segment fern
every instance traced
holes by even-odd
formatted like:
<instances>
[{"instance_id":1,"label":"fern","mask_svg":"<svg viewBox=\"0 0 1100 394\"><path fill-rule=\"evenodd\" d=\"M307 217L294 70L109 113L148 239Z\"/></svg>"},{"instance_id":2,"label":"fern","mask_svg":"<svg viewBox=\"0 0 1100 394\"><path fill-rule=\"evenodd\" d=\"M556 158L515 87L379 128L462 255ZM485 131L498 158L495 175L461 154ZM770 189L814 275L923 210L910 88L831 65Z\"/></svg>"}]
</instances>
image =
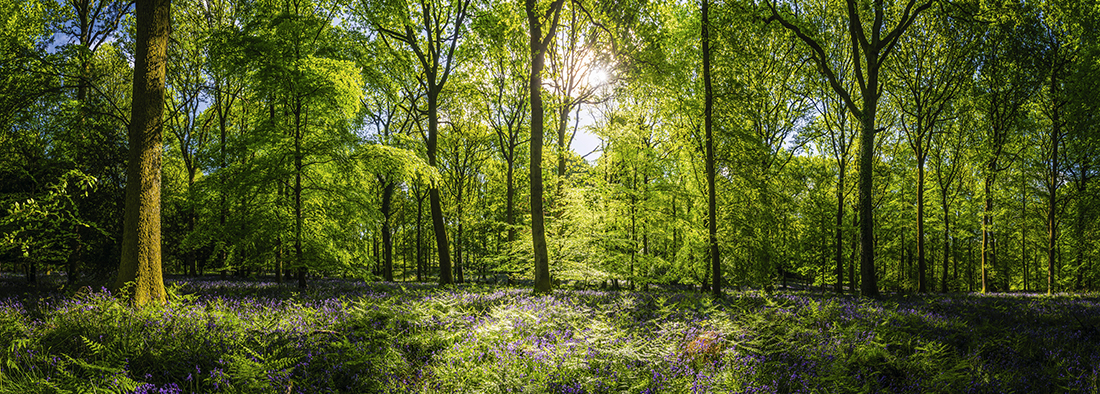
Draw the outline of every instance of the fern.
<instances>
[{"instance_id":1,"label":"fern","mask_svg":"<svg viewBox=\"0 0 1100 394\"><path fill-rule=\"evenodd\" d=\"M239 349L243 351L229 355L228 367L231 378L235 386L246 392L260 392L283 391L284 387L274 387L279 381L287 379L291 376L300 356L285 354L293 352L287 344L273 345L256 336L253 340L254 346L240 345ZM270 351L265 350L271 347L275 348ZM255 346L258 350L253 350Z\"/></svg>"},{"instance_id":2,"label":"fern","mask_svg":"<svg viewBox=\"0 0 1100 394\"><path fill-rule=\"evenodd\" d=\"M93 355L99 355L104 352L105 347L103 345L93 341L82 335L78 336L80 337L86 347L91 350Z\"/></svg>"}]
</instances>

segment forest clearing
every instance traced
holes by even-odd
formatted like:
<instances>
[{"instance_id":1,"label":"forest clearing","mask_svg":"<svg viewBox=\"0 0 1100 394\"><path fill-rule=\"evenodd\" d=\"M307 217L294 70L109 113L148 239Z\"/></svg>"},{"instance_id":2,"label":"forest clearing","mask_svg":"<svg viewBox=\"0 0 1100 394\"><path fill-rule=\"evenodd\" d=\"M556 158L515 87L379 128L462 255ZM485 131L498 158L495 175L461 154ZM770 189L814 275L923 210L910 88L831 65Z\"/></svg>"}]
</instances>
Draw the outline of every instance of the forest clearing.
<instances>
[{"instance_id":1,"label":"forest clearing","mask_svg":"<svg viewBox=\"0 0 1100 394\"><path fill-rule=\"evenodd\" d=\"M733 292L717 301L700 292L563 290L536 296L527 288L462 285L447 289L427 284L377 283L319 278L306 290L270 281L210 278L169 280L171 299L166 305L136 310L104 291L13 295L0 299L0 345L7 351L0 362L0 393L106 392L177 393L853 393L1030 393L1095 392L1100 371L1100 299L1095 296L998 294L890 295L874 300L803 291Z\"/></svg>"}]
</instances>

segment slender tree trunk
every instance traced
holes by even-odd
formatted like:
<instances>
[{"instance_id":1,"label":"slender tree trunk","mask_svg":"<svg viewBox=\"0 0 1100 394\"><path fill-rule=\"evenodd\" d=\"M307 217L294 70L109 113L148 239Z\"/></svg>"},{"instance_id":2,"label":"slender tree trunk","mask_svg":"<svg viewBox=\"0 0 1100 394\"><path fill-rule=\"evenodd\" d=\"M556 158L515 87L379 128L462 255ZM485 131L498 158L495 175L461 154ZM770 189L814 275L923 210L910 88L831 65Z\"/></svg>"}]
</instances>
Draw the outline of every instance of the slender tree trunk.
<instances>
[{"instance_id":1,"label":"slender tree trunk","mask_svg":"<svg viewBox=\"0 0 1100 394\"><path fill-rule=\"evenodd\" d=\"M1023 273L1022 277L1023 281L1023 289L1025 292L1030 291L1028 259L1026 246L1027 236L1027 226L1026 222L1027 212L1027 201L1028 197L1025 192L1021 192L1022 208L1020 214L1021 225L1020 229L1021 235L1021 254L1021 258Z\"/></svg>"},{"instance_id":2,"label":"slender tree trunk","mask_svg":"<svg viewBox=\"0 0 1100 394\"><path fill-rule=\"evenodd\" d=\"M423 251L423 236L422 231L423 227L422 223L423 213L423 197L422 194L417 196L416 240L416 262L417 266L416 271L416 278L417 282L422 282L424 281L423 277L426 270L427 269Z\"/></svg>"},{"instance_id":3,"label":"slender tree trunk","mask_svg":"<svg viewBox=\"0 0 1100 394\"><path fill-rule=\"evenodd\" d=\"M709 0L702 0L701 11L701 26L702 54L705 103L704 114L706 175L708 187L708 241L712 280L711 293L716 298L722 298L722 276L717 235L716 172L712 119L713 109L713 91L711 77L711 52L709 36Z\"/></svg>"},{"instance_id":4,"label":"slender tree trunk","mask_svg":"<svg viewBox=\"0 0 1100 394\"><path fill-rule=\"evenodd\" d=\"M1077 214L1075 220L1074 232L1077 245L1075 249L1075 266L1078 267L1079 277L1078 275L1079 286L1086 286L1089 291L1092 291L1092 275L1081 273L1088 273L1084 258L1085 241L1083 237L1085 212L1087 209L1085 181L1088 179L1082 174L1082 178L1077 181L1077 191L1076 208ZM1087 275L1085 279L1085 283L1080 283L1082 275ZM1088 169L1084 168L1082 173L1087 173Z\"/></svg>"},{"instance_id":5,"label":"slender tree trunk","mask_svg":"<svg viewBox=\"0 0 1100 394\"><path fill-rule=\"evenodd\" d=\"M456 193L457 211L456 219L457 223L457 229L454 241L455 255L454 263L455 279L455 283L464 283L463 268L465 264L463 260L463 245L464 241L463 234L463 191L465 187L465 176L459 176L457 191Z\"/></svg>"},{"instance_id":6,"label":"slender tree trunk","mask_svg":"<svg viewBox=\"0 0 1100 394\"><path fill-rule=\"evenodd\" d=\"M637 225L636 208L636 199L632 193L630 209L630 228L631 238L630 259L629 268L630 288L631 292L635 290L636 277L635 276L635 266L637 251L637 233L636 229ZM636 191L636 171L631 180L632 192Z\"/></svg>"},{"instance_id":7,"label":"slender tree trunk","mask_svg":"<svg viewBox=\"0 0 1100 394\"><path fill-rule=\"evenodd\" d=\"M566 153L569 148L567 137L567 130L569 123L569 113L573 104L571 98L566 96L559 111L558 127L557 134L558 138L557 173L558 177L557 182L557 189L556 193L558 209L556 209L556 215L561 216L564 212L564 189L566 174Z\"/></svg>"},{"instance_id":8,"label":"slender tree trunk","mask_svg":"<svg viewBox=\"0 0 1100 394\"><path fill-rule=\"evenodd\" d=\"M142 306L150 302L162 304L166 301L161 262L161 220L160 210L162 137L166 56L170 27L171 0L136 0L136 39L131 121L128 132L130 149L127 171L126 202L119 273L113 288L126 290L132 304Z\"/></svg>"},{"instance_id":9,"label":"slender tree trunk","mask_svg":"<svg viewBox=\"0 0 1100 394\"><path fill-rule=\"evenodd\" d=\"M981 275L981 291L984 295L989 290L988 275L988 268L991 262L991 246L992 206L992 199L991 192L993 180L993 174L988 174L984 182L984 191L985 195L982 216L982 236L980 277ZM990 171L994 170L996 166L995 161L990 164Z\"/></svg>"},{"instance_id":10,"label":"slender tree trunk","mask_svg":"<svg viewBox=\"0 0 1100 394\"><path fill-rule=\"evenodd\" d=\"M942 273L941 290L943 292L949 292L948 283L949 262L952 249L950 238L950 229L949 214L947 200L947 192L941 188L941 204L943 208L943 220L944 224L943 241L943 252L942 265L943 269Z\"/></svg>"},{"instance_id":11,"label":"slender tree trunk","mask_svg":"<svg viewBox=\"0 0 1100 394\"><path fill-rule=\"evenodd\" d=\"M228 124L228 111L225 107L223 96L223 87L220 79L215 79L215 102L214 104L219 124L219 155L220 169L225 170L228 166L227 144ZM228 216L228 200L225 192L228 188L225 183L224 178L219 178L219 186L223 192L219 194L218 215L219 213L219 232L224 234ZM222 266L227 261L227 253L224 246L220 250ZM280 200L284 192L280 191Z\"/></svg>"},{"instance_id":12,"label":"slender tree trunk","mask_svg":"<svg viewBox=\"0 0 1100 394\"><path fill-rule=\"evenodd\" d=\"M905 275L903 277L906 283L906 287L912 284L912 257L909 244L907 242L907 231L903 231L902 234L902 243L901 241L903 263Z\"/></svg>"},{"instance_id":13,"label":"slender tree trunk","mask_svg":"<svg viewBox=\"0 0 1100 394\"><path fill-rule=\"evenodd\" d=\"M554 36L562 6L563 0L558 0L551 4L548 16L552 15L553 19L545 38L542 34L542 26L535 8L535 0L525 0L525 6L529 29L531 60L531 68L529 78L529 92L531 109L530 172L530 198L533 252L534 256L534 291L538 293L550 292L551 286L544 218L543 197L542 156L544 124L544 109L541 94L542 84L541 73L544 67L545 54L550 40Z\"/></svg>"},{"instance_id":14,"label":"slender tree trunk","mask_svg":"<svg viewBox=\"0 0 1100 394\"><path fill-rule=\"evenodd\" d=\"M294 131L294 184L292 189L295 220L295 238L294 242L295 252L295 259L294 263L298 268L298 287L302 289L306 288L305 272L306 268L304 260L303 242L304 212L302 202L302 177L304 170L302 147L303 133L302 128L303 126L301 117L303 110L303 104L299 98L294 98L294 120L295 124Z\"/></svg>"},{"instance_id":15,"label":"slender tree trunk","mask_svg":"<svg viewBox=\"0 0 1100 394\"><path fill-rule=\"evenodd\" d=\"M1047 294L1052 294L1055 283L1054 265L1058 232L1057 225L1057 195L1059 187L1059 146L1061 142L1060 105L1057 97L1059 78L1057 71L1059 67L1056 62L1050 80L1051 95L1055 96L1051 110L1051 154L1048 185L1047 223L1048 231L1047 269L1048 273Z\"/></svg>"},{"instance_id":16,"label":"slender tree trunk","mask_svg":"<svg viewBox=\"0 0 1100 394\"><path fill-rule=\"evenodd\" d=\"M382 196L382 208L383 220L382 227L383 249L383 263L382 272L384 281L393 282L393 237L391 225L392 220L392 199L396 185L394 181L388 181L384 184Z\"/></svg>"},{"instance_id":17,"label":"slender tree trunk","mask_svg":"<svg viewBox=\"0 0 1100 394\"><path fill-rule=\"evenodd\" d=\"M1057 234L1056 200L1057 186L1053 186L1048 190L1047 219L1048 234L1047 245L1047 295L1052 294L1055 284L1055 270L1054 272ZM1055 158L1052 159L1052 172L1051 177L1056 178L1057 158L1055 152ZM1057 153L1057 146L1053 150ZM1051 181L1058 182L1055 179Z\"/></svg>"},{"instance_id":18,"label":"slender tree trunk","mask_svg":"<svg viewBox=\"0 0 1100 394\"><path fill-rule=\"evenodd\" d=\"M513 161L509 160L507 163L507 172L506 179L507 183L506 188L506 211L505 220L507 227L507 241L511 244L515 239L514 198L515 194L514 175L515 166Z\"/></svg>"},{"instance_id":19,"label":"slender tree trunk","mask_svg":"<svg viewBox=\"0 0 1100 394\"><path fill-rule=\"evenodd\" d=\"M455 253L454 267L455 269L455 283L464 283L465 281L463 270L464 270L465 263L463 255L463 225L460 220L457 226L455 241L454 243Z\"/></svg>"},{"instance_id":20,"label":"slender tree trunk","mask_svg":"<svg viewBox=\"0 0 1100 394\"><path fill-rule=\"evenodd\" d=\"M924 155L918 152L917 215L917 254L918 276L918 293L924 293L932 289L929 283L934 282L934 275L926 272L929 268L926 264L924 209L925 175L925 171L924 164L925 160ZM922 140L918 140L918 146L923 144Z\"/></svg>"},{"instance_id":21,"label":"slender tree trunk","mask_svg":"<svg viewBox=\"0 0 1100 394\"><path fill-rule=\"evenodd\" d=\"M840 163L839 166L837 190L837 207L835 237L835 268L836 282L834 289L837 294L843 293L843 281L844 277L843 260L843 228L844 210L845 206L844 199L846 163Z\"/></svg>"},{"instance_id":22,"label":"slender tree trunk","mask_svg":"<svg viewBox=\"0 0 1100 394\"><path fill-rule=\"evenodd\" d=\"M275 279L277 283L282 283L284 280L283 270L284 260L284 255L282 235L278 234L276 238L275 264L274 271Z\"/></svg>"},{"instance_id":23,"label":"slender tree trunk","mask_svg":"<svg viewBox=\"0 0 1100 394\"><path fill-rule=\"evenodd\" d=\"M851 293L855 294L856 290L859 286L858 278L856 275L856 263L860 249L856 247L858 244L857 234L853 232L851 242L853 246L848 266L849 276L849 289ZM852 221L852 228L859 228L859 217L853 214Z\"/></svg>"}]
</instances>

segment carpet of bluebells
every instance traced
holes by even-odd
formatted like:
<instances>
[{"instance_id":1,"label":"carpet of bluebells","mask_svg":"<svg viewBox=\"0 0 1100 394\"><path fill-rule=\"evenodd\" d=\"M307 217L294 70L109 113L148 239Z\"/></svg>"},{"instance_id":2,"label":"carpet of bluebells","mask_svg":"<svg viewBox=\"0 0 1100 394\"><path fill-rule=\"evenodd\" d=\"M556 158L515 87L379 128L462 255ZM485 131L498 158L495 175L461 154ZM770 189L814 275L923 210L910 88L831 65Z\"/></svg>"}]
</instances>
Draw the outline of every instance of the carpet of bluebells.
<instances>
[{"instance_id":1,"label":"carpet of bluebells","mask_svg":"<svg viewBox=\"0 0 1100 394\"><path fill-rule=\"evenodd\" d=\"M128 392L147 393L688 393L896 392L903 393L988 393L1097 392L1100 375L1100 298L1080 295L1039 296L1019 295L894 295L875 300L807 293L731 293L721 302L692 292L614 292L564 289L536 297L529 289L465 286L445 290L432 285L316 280L304 291L291 284L207 278L169 280L171 302L164 306L133 310L104 290L82 288L3 295L0 306L0 393Z\"/></svg>"}]
</instances>

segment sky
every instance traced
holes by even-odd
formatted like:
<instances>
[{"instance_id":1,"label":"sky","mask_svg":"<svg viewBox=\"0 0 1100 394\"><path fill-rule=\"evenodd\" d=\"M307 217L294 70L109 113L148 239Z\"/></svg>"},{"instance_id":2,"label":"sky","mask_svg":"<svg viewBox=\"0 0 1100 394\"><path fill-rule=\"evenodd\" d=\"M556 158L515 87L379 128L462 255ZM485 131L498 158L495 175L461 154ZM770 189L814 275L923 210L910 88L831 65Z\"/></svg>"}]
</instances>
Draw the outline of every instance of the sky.
<instances>
[{"instance_id":1,"label":"sky","mask_svg":"<svg viewBox=\"0 0 1100 394\"><path fill-rule=\"evenodd\" d=\"M600 156L602 152L598 151L592 151L600 147L600 139L595 135L589 132L588 128L594 125L596 120L597 112L592 105L582 107L578 119L574 119L574 123L579 121L579 127L571 147L574 152L580 156L588 155L585 159L590 163L594 163Z\"/></svg>"}]
</instances>

